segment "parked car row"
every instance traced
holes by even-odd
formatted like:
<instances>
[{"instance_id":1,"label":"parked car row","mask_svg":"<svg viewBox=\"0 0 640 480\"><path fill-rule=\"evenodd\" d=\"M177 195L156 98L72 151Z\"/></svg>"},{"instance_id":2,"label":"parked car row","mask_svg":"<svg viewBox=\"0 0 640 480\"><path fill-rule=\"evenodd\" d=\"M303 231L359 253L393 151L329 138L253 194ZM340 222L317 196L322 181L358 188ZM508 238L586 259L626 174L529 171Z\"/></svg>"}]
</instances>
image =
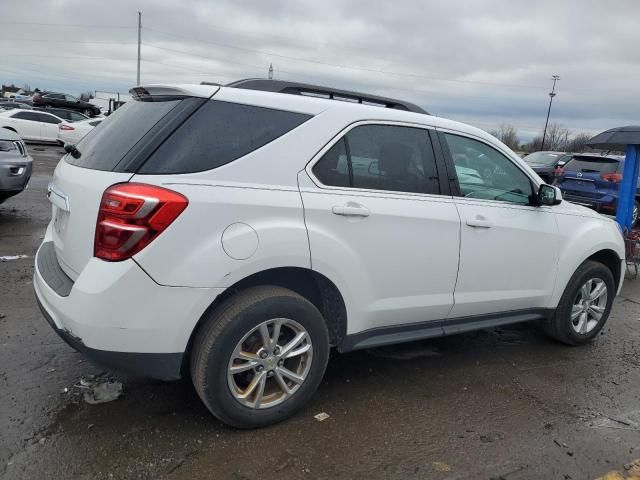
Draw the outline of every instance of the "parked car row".
<instances>
[{"instance_id":1,"label":"parked car row","mask_svg":"<svg viewBox=\"0 0 640 480\"><path fill-rule=\"evenodd\" d=\"M83 101L72 95L62 93L50 92L41 92L34 94L32 101L34 106L46 107L63 108L80 112L89 117L93 117L98 115L101 113L99 107L90 103Z\"/></svg>"},{"instance_id":2,"label":"parked car row","mask_svg":"<svg viewBox=\"0 0 640 480\"><path fill-rule=\"evenodd\" d=\"M59 109L49 109L45 110L37 109L15 109L7 111L0 112L0 128L15 132L24 140L41 142L76 143L89 131L101 122L102 118L90 119L76 112ZM52 111L58 113L53 115Z\"/></svg>"}]
</instances>

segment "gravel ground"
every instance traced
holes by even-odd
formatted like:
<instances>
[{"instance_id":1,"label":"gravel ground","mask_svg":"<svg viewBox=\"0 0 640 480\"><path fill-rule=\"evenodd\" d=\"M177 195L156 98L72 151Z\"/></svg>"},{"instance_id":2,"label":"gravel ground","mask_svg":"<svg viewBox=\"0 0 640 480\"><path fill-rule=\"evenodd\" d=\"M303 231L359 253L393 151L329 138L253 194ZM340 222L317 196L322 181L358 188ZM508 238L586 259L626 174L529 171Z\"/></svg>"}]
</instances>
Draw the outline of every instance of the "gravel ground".
<instances>
[{"instance_id":1,"label":"gravel ground","mask_svg":"<svg viewBox=\"0 0 640 480\"><path fill-rule=\"evenodd\" d=\"M35 172L28 190L0 205L0 255L27 254L29 258L0 263L0 477L8 479L292 479L296 478L445 479L586 479L599 477L640 457L640 280L627 282L602 333L593 344L572 349L550 341L533 325L522 325L367 351L332 355L325 380L310 405L290 421L254 432L228 429L207 412L188 381L161 383L124 377L124 397L102 405L86 405L77 385L81 377L101 372L60 340L41 317L32 292L33 258L51 213L45 194L47 183L62 152L58 147L29 146L35 160ZM330 417L321 422L313 417L322 411Z\"/></svg>"}]
</instances>

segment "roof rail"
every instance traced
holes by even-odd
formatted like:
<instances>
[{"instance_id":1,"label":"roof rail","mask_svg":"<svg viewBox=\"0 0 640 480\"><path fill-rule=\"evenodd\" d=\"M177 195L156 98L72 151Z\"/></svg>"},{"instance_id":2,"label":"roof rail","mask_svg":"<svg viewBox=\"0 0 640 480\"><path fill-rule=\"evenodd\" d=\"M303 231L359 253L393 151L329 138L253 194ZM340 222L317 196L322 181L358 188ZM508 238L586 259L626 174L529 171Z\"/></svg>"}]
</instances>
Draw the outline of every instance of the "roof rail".
<instances>
[{"instance_id":1,"label":"roof rail","mask_svg":"<svg viewBox=\"0 0 640 480\"><path fill-rule=\"evenodd\" d=\"M430 114L420 107L410 102L362 93L302 83L285 81L254 78L255 79L244 79L229 83L227 87L264 91L297 95L316 97L382 107L425 114Z\"/></svg>"}]
</instances>

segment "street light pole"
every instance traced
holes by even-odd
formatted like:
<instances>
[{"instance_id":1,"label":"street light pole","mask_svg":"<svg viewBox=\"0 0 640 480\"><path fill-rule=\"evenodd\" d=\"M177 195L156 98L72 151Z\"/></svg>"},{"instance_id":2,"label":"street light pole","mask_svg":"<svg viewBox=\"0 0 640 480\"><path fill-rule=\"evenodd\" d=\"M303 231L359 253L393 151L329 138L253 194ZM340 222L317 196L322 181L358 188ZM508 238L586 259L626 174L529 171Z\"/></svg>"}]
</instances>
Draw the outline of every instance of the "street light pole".
<instances>
[{"instance_id":1,"label":"street light pole","mask_svg":"<svg viewBox=\"0 0 640 480\"><path fill-rule=\"evenodd\" d=\"M549 93L550 99L544 130L541 145L541 150L544 150L544 145L546 137L546 133L552 104L553 99L556 95L555 90L556 82L561 78L557 75L553 75L551 78L553 81L552 92Z\"/></svg>"},{"instance_id":2,"label":"street light pole","mask_svg":"<svg viewBox=\"0 0 640 480\"><path fill-rule=\"evenodd\" d=\"M136 85L140 85L140 74L141 52L141 13L139 10L138 15L138 32L137 65L137 78Z\"/></svg>"}]
</instances>

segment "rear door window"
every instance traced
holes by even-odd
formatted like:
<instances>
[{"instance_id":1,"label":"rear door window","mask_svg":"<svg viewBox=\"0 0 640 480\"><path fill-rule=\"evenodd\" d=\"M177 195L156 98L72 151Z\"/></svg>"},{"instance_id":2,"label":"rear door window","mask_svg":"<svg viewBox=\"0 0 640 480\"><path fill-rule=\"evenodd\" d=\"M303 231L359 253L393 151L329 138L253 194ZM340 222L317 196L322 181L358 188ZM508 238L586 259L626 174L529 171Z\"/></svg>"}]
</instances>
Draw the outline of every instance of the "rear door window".
<instances>
[{"instance_id":1,"label":"rear door window","mask_svg":"<svg viewBox=\"0 0 640 480\"><path fill-rule=\"evenodd\" d=\"M583 173L616 173L620 171L620 162L614 159L601 158L595 157L573 157L564 167L564 171L571 171Z\"/></svg>"},{"instance_id":2,"label":"rear door window","mask_svg":"<svg viewBox=\"0 0 640 480\"><path fill-rule=\"evenodd\" d=\"M62 123L60 119L48 114L43 113L39 113L38 115L41 122L53 124L57 124Z\"/></svg>"},{"instance_id":3,"label":"rear door window","mask_svg":"<svg viewBox=\"0 0 640 480\"><path fill-rule=\"evenodd\" d=\"M40 121L39 115L35 112L25 111L20 111L13 115L12 114L12 118L24 120L35 121Z\"/></svg>"},{"instance_id":4,"label":"rear door window","mask_svg":"<svg viewBox=\"0 0 640 480\"><path fill-rule=\"evenodd\" d=\"M424 129L400 126L384 125L364 125L352 129L319 160L313 168L314 174L324 185L388 191L435 194L440 194L436 163L428 132Z\"/></svg>"},{"instance_id":5,"label":"rear door window","mask_svg":"<svg viewBox=\"0 0 640 480\"><path fill-rule=\"evenodd\" d=\"M182 124L141 167L138 172L148 174L191 173L214 169L240 158L280 137L309 119L310 115L286 111L214 100L210 100L206 103Z\"/></svg>"}]
</instances>

